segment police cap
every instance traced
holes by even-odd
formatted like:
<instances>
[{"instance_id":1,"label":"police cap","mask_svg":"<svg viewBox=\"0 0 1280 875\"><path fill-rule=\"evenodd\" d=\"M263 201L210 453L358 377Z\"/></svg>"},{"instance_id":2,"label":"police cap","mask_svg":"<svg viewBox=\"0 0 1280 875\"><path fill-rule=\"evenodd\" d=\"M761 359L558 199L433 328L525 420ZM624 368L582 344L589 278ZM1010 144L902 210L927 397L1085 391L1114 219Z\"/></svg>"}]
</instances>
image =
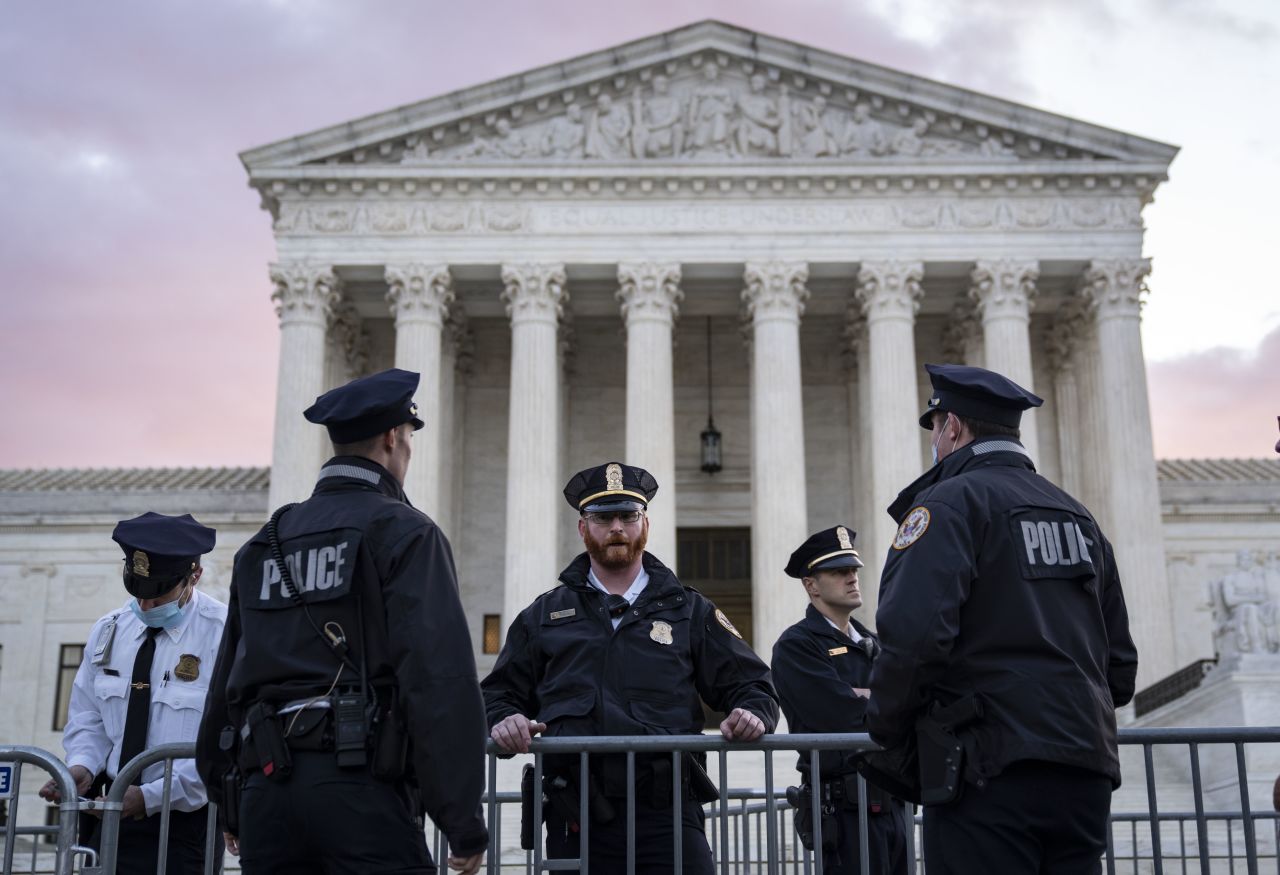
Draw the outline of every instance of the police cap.
<instances>
[{"instance_id":1,"label":"police cap","mask_svg":"<svg viewBox=\"0 0 1280 875\"><path fill-rule=\"evenodd\" d=\"M1043 400L1002 375L980 367L946 364L926 364L925 368L929 375L933 389L927 408L919 419L920 425L927 430L932 429L932 413L941 411L1013 428L1019 427L1022 411L1043 405Z\"/></svg>"},{"instance_id":2,"label":"police cap","mask_svg":"<svg viewBox=\"0 0 1280 875\"><path fill-rule=\"evenodd\" d=\"M418 417L418 408L412 397L420 381L419 373L394 368L357 379L323 394L303 414L309 422L326 426L331 440L336 444L350 444L376 436L405 423L412 423L415 431L422 428L424 424Z\"/></svg>"},{"instance_id":3,"label":"police cap","mask_svg":"<svg viewBox=\"0 0 1280 875\"><path fill-rule=\"evenodd\" d=\"M812 535L792 553L785 570L785 574L796 579L812 576L819 570L842 568L858 568L864 565L858 553L852 546L857 533L842 525L820 531Z\"/></svg>"},{"instance_id":4,"label":"police cap","mask_svg":"<svg viewBox=\"0 0 1280 875\"><path fill-rule=\"evenodd\" d=\"M216 531L201 524L190 515L172 516L149 512L137 517L118 522L111 536L125 553L123 578L125 589L140 600L156 598L171 590L197 567L200 557L213 549L216 539Z\"/></svg>"},{"instance_id":5,"label":"police cap","mask_svg":"<svg viewBox=\"0 0 1280 875\"><path fill-rule=\"evenodd\" d=\"M582 512L644 510L658 490L658 484L649 472L641 468L616 462L611 462L581 471L570 480L563 491L566 501L576 510Z\"/></svg>"}]
</instances>

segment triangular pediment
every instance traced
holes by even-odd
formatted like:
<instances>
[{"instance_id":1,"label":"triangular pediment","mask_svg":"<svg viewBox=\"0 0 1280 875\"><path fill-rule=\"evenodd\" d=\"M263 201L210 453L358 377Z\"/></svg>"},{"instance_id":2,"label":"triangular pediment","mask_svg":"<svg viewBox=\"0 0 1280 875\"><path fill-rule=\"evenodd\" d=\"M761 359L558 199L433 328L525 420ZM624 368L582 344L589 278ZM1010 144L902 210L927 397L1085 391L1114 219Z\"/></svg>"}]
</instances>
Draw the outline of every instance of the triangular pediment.
<instances>
[{"instance_id":1,"label":"triangular pediment","mask_svg":"<svg viewBox=\"0 0 1280 875\"><path fill-rule=\"evenodd\" d=\"M241 156L253 176L264 180L280 170L334 167L417 168L442 171L517 165L564 166L636 164L798 162L838 165L967 165L1094 161L1117 162L1159 172L1174 158L1175 147L716 22L705 22L248 151Z\"/></svg>"}]
</instances>

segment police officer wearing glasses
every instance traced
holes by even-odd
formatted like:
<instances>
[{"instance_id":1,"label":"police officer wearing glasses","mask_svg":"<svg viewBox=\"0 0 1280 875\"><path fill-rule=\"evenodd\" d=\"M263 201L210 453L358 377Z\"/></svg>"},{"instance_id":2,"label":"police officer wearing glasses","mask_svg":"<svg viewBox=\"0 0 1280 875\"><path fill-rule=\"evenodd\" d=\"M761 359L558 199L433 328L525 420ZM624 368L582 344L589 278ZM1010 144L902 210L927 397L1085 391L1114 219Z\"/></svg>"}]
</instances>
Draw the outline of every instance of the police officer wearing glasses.
<instances>
[{"instance_id":1,"label":"police officer wearing glasses","mask_svg":"<svg viewBox=\"0 0 1280 875\"><path fill-rule=\"evenodd\" d=\"M448 839L451 870L478 872L488 840L480 805L484 779L484 713L449 541L428 516L413 508L401 487L411 458L412 433L423 426L412 398L420 375L394 369L350 382L319 397L304 416L327 429L336 454L322 467L310 499L284 508L236 554L229 615L196 755L200 771L228 817L231 846L238 846L243 871L252 875L303 873L435 873L437 869L425 844L422 816L428 814Z\"/></svg>"},{"instance_id":2,"label":"police officer wearing glasses","mask_svg":"<svg viewBox=\"0 0 1280 875\"><path fill-rule=\"evenodd\" d=\"M671 570L645 549L649 525L646 511L659 486L643 468L611 462L575 474L564 490L564 498L579 515L578 530L586 548L560 575L559 583L514 618L492 673L482 682L492 739L507 753L527 752L533 735L558 736L700 734L705 720L699 697L727 716L719 726L725 739L751 741L774 729L779 711L767 668L724 614L694 589L682 585ZM626 755L596 755L585 778L578 773L578 756L547 760L544 784L548 857L573 859L580 855L578 804L584 791L590 799L589 864L592 873L625 873L627 840ZM667 873L674 870L673 793L681 793L683 868L690 875L713 873L701 804L716 796L699 757L684 757L679 788L675 786L670 754L636 756L635 841L637 873Z\"/></svg>"},{"instance_id":3,"label":"police officer wearing glasses","mask_svg":"<svg viewBox=\"0 0 1280 875\"><path fill-rule=\"evenodd\" d=\"M884 567L876 622L883 649L872 670L867 720L872 736L889 749L885 762L914 745L924 812L924 856L929 873L1098 873L1106 844L1111 794L1120 781L1115 710L1133 697L1137 658L1112 548L1087 508L1039 474L1018 438L1022 411L1042 405L1041 399L999 374L972 366L926 365L934 391L919 424L930 431L938 463L901 493L889 511L900 524Z\"/></svg>"},{"instance_id":4,"label":"police officer wearing glasses","mask_svg":"<svg viewBox=\"0 0 1280 875\"><path fill-rule=\"evenodd\" d=\"M875 636L851 615L862 603L858 570L864 565L853 543L857 533L845 526L835 526L813 534L793 552L783 573L802 582L809 603L804 619L785 630L773 648L772 672L783 710L791 733L866 733L865 717L872 664L880 649ZM858 779L853 751L821 751L819 755L820 781L812 780L810 753L802 751L797 766L804 780L796 799L796 818L811 850L813 833L810 794L817 792L824 815L822 852L824 872L834 875L861 874ZM908 863L906 849L907 823L902 802L869 782L866 788L869 872L875 875L906 875Z\"/></svg>"},{"instance_id":5,"label":"police officer wearing glasses","mask_svg":"<svg viewBox=\"0 0 1280 875\"><path fill-rule=\"evenodd\" d=\"M64 738L68 764L80 795L101 798L125 764L148 749L166 743L193 743L227 613L226 605L196 590L203 571L200 558L214 548L216 533L187 514L175 517L150 512L118 523L111 536L124 552L123 582L130 601L95 624L73 685ZM157 868L165 763L149 765L124 793L117 849L118 873L153 873ZM208 820L205 790L190 759L174 761L166 872L195 875L203 871ZM80 843L98 849L101 841L100 820L82 814ZM62 801L52 780L39 793L50 801Z\"/></svg>"}]
</instances>

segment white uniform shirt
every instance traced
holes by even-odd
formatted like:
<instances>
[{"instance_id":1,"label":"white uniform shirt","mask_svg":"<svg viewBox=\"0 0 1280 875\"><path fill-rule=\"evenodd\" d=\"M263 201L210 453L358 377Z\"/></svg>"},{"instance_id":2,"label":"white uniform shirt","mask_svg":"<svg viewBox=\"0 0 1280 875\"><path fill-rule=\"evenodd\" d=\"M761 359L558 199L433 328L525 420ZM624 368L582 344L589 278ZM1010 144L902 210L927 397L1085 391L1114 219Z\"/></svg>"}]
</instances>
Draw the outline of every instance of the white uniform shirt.
<instances>
[{"instance_id":1,"label":"white uniform shirt","mask_svg":"<svg viewBox=\"0 0 1280 875\"><path fill-rule=\"evenodd\" d=\"M849 637L856 644L861 642L863 637L850 621L844 629L838 626L828 617L824 615L824 619L835 629L839 632Z\"/></svg>"},{"instance_id":2,"label":"white uniform shirt","mask_svg":"<svg viewBox=\"0 0 1280 875\"><path fill-rule=\"evenodd\" d=\"M629 604L634 604L649 582L649 575L642 567L629 588L623 595ZM611 594L598 579L595 575L593 570L588 569L588 580L591 585L607 595ZM622 615L611 618L613 628L617 630L622 620Z\"/></svg>"},{"instance_id":3,"label":"white uniform shirt","mask_svg":"<svg viewBox=\"0 0 1280 875\"><path fill-rule=\"evenodd\" d=\"M104 770L113 780L118 771L135 656L145 638L146 626L134 615L127 601L122 608L96 621L71 691L69 714L63 737L67 766L82 765L95 775ZM162 631L155 637L156 647L151 676L151 699L146 748L168 743L195 743L196 737L227 614L227 606L197 589L185 607L180 623L172 629ZM197 774L193 758L174 761L172 791L172 810L193 811L206 804L207 794ZM143 769L141 788L148 816L159 812L163 790L164 762ZM117 621L109 655L102 665L93 665L93 655L112 616ZM180 662L185 662L183 674L191 676L192 662L194 656L194 680L183 680L175 674Z\"/></svg>"}]
</instances>

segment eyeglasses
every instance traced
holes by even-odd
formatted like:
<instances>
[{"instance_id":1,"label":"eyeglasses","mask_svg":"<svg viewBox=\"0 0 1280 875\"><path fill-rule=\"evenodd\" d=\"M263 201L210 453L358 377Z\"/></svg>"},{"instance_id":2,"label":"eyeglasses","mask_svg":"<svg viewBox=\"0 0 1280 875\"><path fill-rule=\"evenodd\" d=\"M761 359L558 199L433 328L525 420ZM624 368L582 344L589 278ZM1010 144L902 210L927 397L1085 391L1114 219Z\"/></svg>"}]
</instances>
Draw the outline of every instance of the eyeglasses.
<instances>
[{"instance_id":1,"label":"eyeglasses","mask_svg":"<svg viewBox=\"0 0 1280 875\"><path fill-rule=\"evenodd\" d=\"M589 512L582 515L584 519L591 523L599 525L606 525L615 517L621 520L622 524L633 524L639 521L643 515L642 511L633 511L599 512Z\"/></svg>"}]
</instances>

